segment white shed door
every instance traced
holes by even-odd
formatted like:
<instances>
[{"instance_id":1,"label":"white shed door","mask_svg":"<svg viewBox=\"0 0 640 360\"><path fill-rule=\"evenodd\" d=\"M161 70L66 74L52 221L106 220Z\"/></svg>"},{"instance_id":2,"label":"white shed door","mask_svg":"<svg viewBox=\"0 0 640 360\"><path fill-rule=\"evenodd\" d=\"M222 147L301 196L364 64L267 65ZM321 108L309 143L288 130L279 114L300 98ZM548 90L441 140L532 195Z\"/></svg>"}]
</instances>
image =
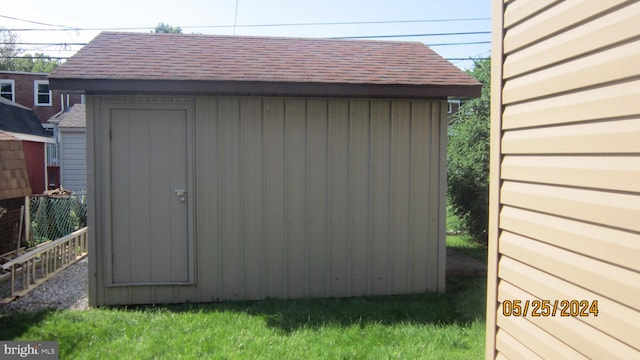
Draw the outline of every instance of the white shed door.
<instances>
[{"instance_id":1,"label":"white shed door","mask_svg":"<svg viewBox=\"0 0 640 360\"><path fill-rule=\"evenodd\" d=\"M189 230L188 153L188 116L186 110L146 109L111 109L110 115L111 223L111 272L113 284L170 284L190 281Z\"/></svg>"}]
</instances>

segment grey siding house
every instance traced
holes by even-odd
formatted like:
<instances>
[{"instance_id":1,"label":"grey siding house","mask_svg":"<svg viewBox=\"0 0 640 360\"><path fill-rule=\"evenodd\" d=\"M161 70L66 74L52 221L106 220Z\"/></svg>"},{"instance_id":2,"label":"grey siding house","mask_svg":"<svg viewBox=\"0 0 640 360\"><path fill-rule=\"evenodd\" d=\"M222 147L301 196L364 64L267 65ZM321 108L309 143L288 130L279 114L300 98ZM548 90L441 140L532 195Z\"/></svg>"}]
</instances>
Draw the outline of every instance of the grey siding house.
<instances>
[{"instance_id":1,"label":"grey siding house","mask_svg":"<svg viewBox=\"0 0 640 360\"><path fill-rule=\"evenodd\" d=\"M85 104L74 104L70 110L62 114L58 119L59 153L60 175L60 184L63 188L75 191L82 190L86 190L87 186L86 147L86 113Z\"/></svg>"},{"instance_id":2,"label":"grey siding house","mask_svg":"<svg viewBox=\"0 0 640 360\"><path fill-rule=\"evenodd\" d=\"M52 88L86 93L88 186L90 203L90 301L91 305L211 301L241 299L329 297L445 291L445 193L447 96L479 96L481 85L421 43L166 34L102 33L49 77Z\"/></svg>"}]
</instances>

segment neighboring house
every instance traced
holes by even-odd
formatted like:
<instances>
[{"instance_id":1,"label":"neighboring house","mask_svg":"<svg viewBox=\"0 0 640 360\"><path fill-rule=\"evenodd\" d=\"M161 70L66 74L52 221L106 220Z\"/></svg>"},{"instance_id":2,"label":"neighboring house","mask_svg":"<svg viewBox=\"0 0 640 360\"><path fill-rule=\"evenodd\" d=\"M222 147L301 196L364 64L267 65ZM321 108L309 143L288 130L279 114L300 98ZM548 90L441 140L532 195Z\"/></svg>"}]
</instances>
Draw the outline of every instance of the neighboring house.
<instances>
[{"instance_id":1,"label":"neighboring house","mask_svg":"<svg viewBox=\"0 0 640 360\"><path fill-rule=\"evenodd\" d=\"M25 203L25 197L31 195L31 192L23 148L22 141L9 133L0 130L0 254L5 254L8 252L16 250L17 246L18 237L26 232L20 230L21 208Z\"/></svg>"},{"instance_id":2,"label":"neighboring house","mask_svg":"<svg viewBox=\"0 0 640 360\"><path fill-rule=\"evenodd\" d=\"M64 188L70 190L86 190L86 175L87 171L86 166L86 118L85 104L75 104L64 112L48 120L56 125L58 138L59 147L60 185Z\"/></svg>"},{"instance_id":3,"label":"neighboring house","mask_svg":"<svg viewBox=\"0 0 640 360\"><path fill-rule=\"evenodd\" d=\"M23 141L24 155L26 161L31 190L35 193L42 193L46 188L46 164L45 160L46 152L45 144L55 144L55 140L43 129L38 118L31 109L5 99L0 97L0 129Z\"/></svg>"},{"instance_id":4,"label":"neighboring house","mask_svg":"<svg viewBox=\"0 0 640 360\"><path fill-rule=\"evenodd\" d=\"M494 0L492 115L487 331L486 359L640 359L640 25L640 1L512 1Z\"/></svg>"},{"instance_id":5,"label":"neighboring house","mask_svg":"<svg viewBox=\"0 0 640 360\"><path fill-rule=\"evenodd\" d=\"M58 91L51 90L49 87L48 73L17 72L11 71L0 71L0 96L6 99L17 103L31 109L43 124L47 125L47 120L66 108L83 101L81 94L68 94Z\"/></svg>"},{"instance_id":6,"label":"neighboring house","mask_svg":"<svg viewBox=\"0 0 640 360\"><path fill-rule=\"evenodd\" d=\"M48 122L49 119L62 112L67 108L83 101L82 95L78 94L69 94L58 91L54 91L49 88L48 73L41 73L6 71L0 71L0 97L7 99L28 108L32 110L48 133L57 139L57 135L54 131L54 126ZM46 144L46 155L45 159L47 168L46 177L48 188L56 188L59 186L58 153L58 147L56 142Z\"/></svg>"},{"instance_id":7,"label":"neighboring house","mask_svg":"<svg viewBox=\"0 0 640 360\"><path fill-rule=\"evenodd\" d=\"M445 211L447 96L480 96L481 84L420 43L166 34L102 33L49 76L53 89L86 92L90 252L90 301L91 305L182 302L205 302L226 299L306 298L445 291Z\"/></svg>"}]
</instances>

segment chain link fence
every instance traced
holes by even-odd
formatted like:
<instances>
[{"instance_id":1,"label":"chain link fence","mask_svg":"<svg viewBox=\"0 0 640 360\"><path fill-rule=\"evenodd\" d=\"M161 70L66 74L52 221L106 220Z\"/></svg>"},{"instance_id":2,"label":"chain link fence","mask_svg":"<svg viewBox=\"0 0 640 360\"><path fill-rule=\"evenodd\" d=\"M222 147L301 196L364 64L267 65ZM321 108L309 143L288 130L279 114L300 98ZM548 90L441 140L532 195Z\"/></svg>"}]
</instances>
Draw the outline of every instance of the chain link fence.
<instances>
[{"instance_id":1,"label":"chain link fence","mask_svg":"<svg viewBox=\"0 0 640 360\"><path fill-rule=\"evenodd\" d=\"M32 234L31 239L28 239L26 244L29 248L50 240L54 240L71 233L76 230L85 227L87 223L87 210L86 191L75 191L71 193L67 193L48 195L35 195L30 198L30 213L32 228Z\"/></svg>"}]
</instances>

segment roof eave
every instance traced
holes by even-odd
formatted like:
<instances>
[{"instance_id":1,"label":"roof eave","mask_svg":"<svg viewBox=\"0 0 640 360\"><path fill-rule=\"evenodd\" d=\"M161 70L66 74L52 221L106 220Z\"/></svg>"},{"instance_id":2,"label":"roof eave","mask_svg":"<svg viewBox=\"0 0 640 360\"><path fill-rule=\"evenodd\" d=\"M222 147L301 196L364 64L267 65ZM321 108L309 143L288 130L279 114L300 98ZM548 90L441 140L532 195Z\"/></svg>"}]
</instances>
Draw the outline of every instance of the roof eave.
<instances>
[{"instance_id":1,"label":"roof eave","mask_svg":"<svg viewBox=\"0 0 640 360\"><path fill-rule=\"evenodd\" d=\"M136 93L155 94L192 94L225 95L301 96L336 96L359 97L404 98L445 98L450 96L469 97L479 97L481 93L481 85L453 85L449 84L437 85L385 84L327 83L293 82L226 81L174 80L130 80L62 78L50 77L49 84L51 89L90 94L132 94Z\"/></svg>"}]
</instances>

